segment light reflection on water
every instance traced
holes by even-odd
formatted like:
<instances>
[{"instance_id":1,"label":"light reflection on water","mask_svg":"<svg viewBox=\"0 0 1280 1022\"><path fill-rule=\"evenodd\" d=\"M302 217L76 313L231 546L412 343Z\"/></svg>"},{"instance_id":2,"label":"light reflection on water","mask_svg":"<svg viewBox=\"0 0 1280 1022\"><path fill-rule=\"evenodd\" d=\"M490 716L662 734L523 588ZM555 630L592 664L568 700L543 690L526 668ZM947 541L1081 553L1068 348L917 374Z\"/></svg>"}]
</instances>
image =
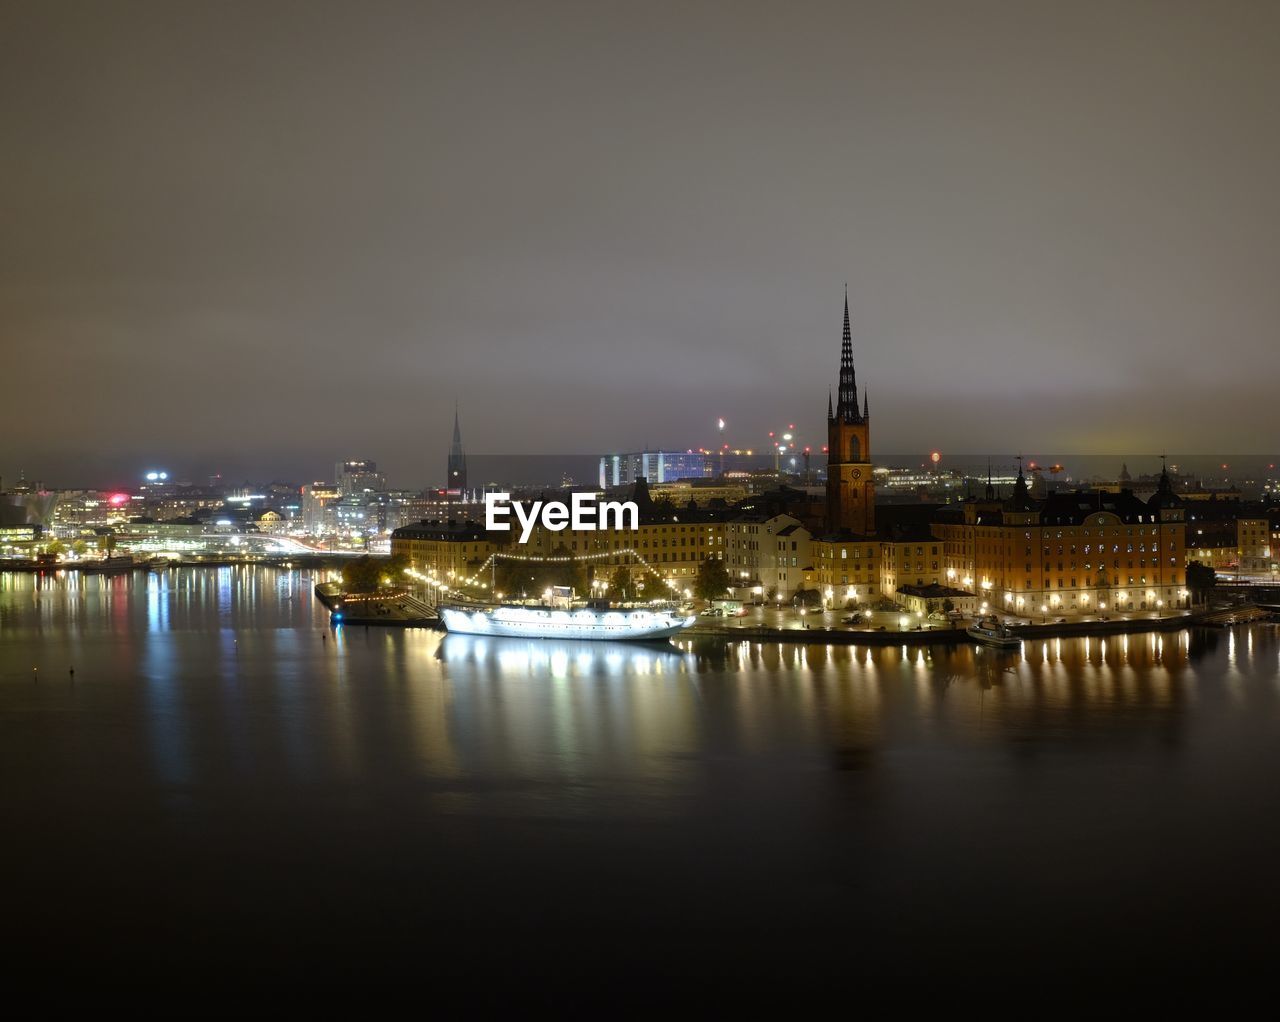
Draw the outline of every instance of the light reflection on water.
<instances>
[{"instance_id":1,"label":"light reflection on water","mask_svg":"<svg viewBox=\"0 0 1280 1022\"><path fill-rule=\"evenodd\" d=\"M781 727L802 728L808 742L828 741L833 728L869 741L906 721L948 741L999 740L1004 733L1057 720L1076 728L1085 713L1092 729L1121 730L1138 710L1147 724L1177 716L1213 686L1214 700L1245 701L1249 684L1277 666L1276 634L1272 628L1026 641L1020 653L979 648L678 642L660 644L565 642L440 635L423 630L329 629L326 612L311 596L312 576L268 569L223 568L108 577L0 576L0 610L4 679L10 682L40 665L49 678L75 667L80 683L112 681L125 692L141 681L156 769L168 779L188 778L191 730L224 727L247 770L256 762L243 732L274 721L293 770L324 768L327 749L314 746L318 732L343 752L336 758L358 773L362 744L353 708L374 699L397 703L422 730L409 744L463 742L473 748L502 715L506 759L524 744L561 764L600 753L591 736L607 723L614 758L628 750L651 757L665 737L682 756L697 744L712 707L747 744L767 748ZM457 750L417 749L419 762L458 761ZM197 717L209 703L218 709L212 720ZM619 734L644 735L639 745L628 745ZM414 733L399 722L387 725L407 737Z\"/></svg>"},{"instance_id":2,"label":"light reflection on water","mask_svg":"<svg viewBox=\"0 0 1280 1022\"><path fill-rule=\"evenodd\" d=\"M0 576L0 789L13 875L26 878L11 908L35 951L86 934L88 960L152 958L154 919L228 921L222 959L239 961L260 931L270 961L316 933L346 966L389 918L408 912L474 948L517 932L521 962L559 919L566 933L636 933L632 954L675 943L705 966L707 950L755 939L772 976L795 948L797 976L846 963L861 932L860 960L892 970L908 945L913 966L945 967L960 947L989 948L1036 917L1053 921L1034 933L1062 955L1112 939L1116 955L1150 954L1149 969L1175 962L1182 946L1151 939L1193 911L1215 932L1233 932L1224 906L1272 920L1280 830L1270 778L1280 771L1280 643L1273 627L1024 642L1023 650L719 643L686 639L664 645L530 641L443 635L430 631L331 627L307 573L229 567L104 578ZM97 920L140 919L132 939L95 930ZM384 960L396 963L416 946L387 940ZM100 852L110 870L84 869ZM1023 968L1055 959L1039 952Z\"/></svg>"}]
</instances>

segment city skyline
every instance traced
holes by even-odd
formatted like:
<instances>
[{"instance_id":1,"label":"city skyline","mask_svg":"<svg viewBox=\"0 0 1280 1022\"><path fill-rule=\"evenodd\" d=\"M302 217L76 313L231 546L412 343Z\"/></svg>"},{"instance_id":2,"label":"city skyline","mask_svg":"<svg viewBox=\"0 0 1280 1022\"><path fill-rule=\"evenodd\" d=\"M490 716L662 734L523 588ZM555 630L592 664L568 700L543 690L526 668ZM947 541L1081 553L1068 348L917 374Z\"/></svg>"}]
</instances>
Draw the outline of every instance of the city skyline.
<instances>
[{"instance_id":1,"label":"city skyline","mask_svg":"<svg viewBox=\"0 0 1280 1022\"><path fill-rule=\"evenodd\" d=\"M1128 456L1145 451L1264 453L1278 422L1263 366L1280 312L1272 231L1280 153L1271 96L1280 82L1266 45L1280 13L1268 4L1236 4L1237 18L1157 4L1062 6L808 5L807 14L654 6L632 15L562 5L534 10L383 5L138 5L9 7L1 108L15 145L1 170L0 323L12 384L0 409L6 476L121 480L149 461L199 475L306 477L339 456L372 452L404 480L432 481L457 400L473 452L582 454L707 443L717 416L748 438L789 419L815 437L846 280L859 367L875 382L880 450L1052 450Z\"/></svg>"}]
</instances>

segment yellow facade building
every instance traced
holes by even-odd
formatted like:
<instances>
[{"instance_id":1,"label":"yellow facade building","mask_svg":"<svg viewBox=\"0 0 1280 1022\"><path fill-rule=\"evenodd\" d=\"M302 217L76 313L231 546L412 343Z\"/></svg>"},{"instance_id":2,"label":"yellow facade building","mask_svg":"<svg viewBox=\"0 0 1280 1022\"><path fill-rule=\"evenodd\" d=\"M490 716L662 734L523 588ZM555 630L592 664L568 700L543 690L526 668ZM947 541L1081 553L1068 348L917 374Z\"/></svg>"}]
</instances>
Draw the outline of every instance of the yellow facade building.
<instances>
[{"instance_id":1,"label":"yellow facade building","mask_svg":"<svg viewBox=\"0 0 1280 1022\"><path fill-rule=\"evenodd\" d=\"M1270 521L1265 515L1255 517L1242 517L1237 519L1237 551L1239 570L1247 574L1267 574L1271 573L1274 560L1273 556Z\"/></svg>"},{"instance_id":2,"label":"yellow facade building","mask_svg":"<svg viewBox=\"0 0 1280 1022\"><path fill-rule=\"evenodd\" d=\"M1182 501L1173 493L1166 473L1156 493L1145 503L1128 491L1055 493L1040 501L1031 497L1021 470L1012 497L1001 502L991 494L948 510L934 528L942 543L945 582L975 591L981 609L1034 617L1188 607L1184 555L1186 526Z\"/></svg>"}]
</instances>

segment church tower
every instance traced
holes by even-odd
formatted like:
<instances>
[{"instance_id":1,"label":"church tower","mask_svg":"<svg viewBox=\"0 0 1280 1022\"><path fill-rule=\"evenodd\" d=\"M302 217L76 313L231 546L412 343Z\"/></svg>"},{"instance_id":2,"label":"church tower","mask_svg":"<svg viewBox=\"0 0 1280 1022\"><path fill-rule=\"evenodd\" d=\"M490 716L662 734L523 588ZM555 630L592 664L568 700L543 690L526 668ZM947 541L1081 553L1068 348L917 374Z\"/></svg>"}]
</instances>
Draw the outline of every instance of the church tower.
<instances>
[{"instance_id":1,"label":"church tower","mask_svg":"<svg viewBox=\"0 0 1280 1022\"><path fill-rule=\"evenodd\" d=\"M870 460L869 427L869 400L864 390L862 411L859 412L847 293L846 288L841 356L836 404L833 411L829 395L828 419L827 529L831 532L848 532L861 535L874 534L874 485Z\"/></svg>"},{"instance_id":2,"label":"church tower","mask_svg":"<svg viewBox=\"0 0 1280 1022\"><path fill-rule=\"evenodd\" d=\"M461 439L458 411L455 404L455 420L452 441L448 455L446 488L449 493L456 493L460 496L464 495L467 485L467 475L466 460Z\"/></svg>"}]
</instances>

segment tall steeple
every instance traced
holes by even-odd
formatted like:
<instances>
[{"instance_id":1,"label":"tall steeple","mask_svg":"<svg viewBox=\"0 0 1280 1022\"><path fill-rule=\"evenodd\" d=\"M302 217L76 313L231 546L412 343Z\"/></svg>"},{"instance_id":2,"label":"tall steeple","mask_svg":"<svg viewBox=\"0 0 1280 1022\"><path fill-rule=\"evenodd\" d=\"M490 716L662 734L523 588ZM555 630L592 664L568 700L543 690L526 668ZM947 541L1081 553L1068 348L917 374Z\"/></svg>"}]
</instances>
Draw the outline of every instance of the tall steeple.
<instances>
[{"instance_id":1,"label":"tall steeple","mask_svg":"<svg viewBox=\"0 0 1280 1022\"><path fill-rule=\"evenodd\" d=\"M446 489L451 492L456 492L460 495L465 492L467 485L467 477L466 460L461 438L459 417L457 404L455 401L455 419L451 444L448 457Z\"/></svg>"},{"instance_id":2,"label":"tall steeple","mask_svg":"<svg viewBox=\"0 0 1280 1022\"><path fill-rule=\"evenodd\" d=\"M861 419L858 409L856 375L853 359L851 330L847 290L846 286L843 321L842 344L835 418L850 424L859 423Z\"/></svg>"},{"instance_id":3,"label":"tall steeple","mask_svg":"<svg viewBox=\"0 0 1280 1022\"><path fill-rule=\"evenodd\" d=\"M828 406L828 428L827 527L830 532L869 536L875 533L874 503L875 499L867 410L869 406L864 393L863 411L859 412L857 387L853 361L851 326L846 285L838 388L835 407Z\"/></svg>"}]
</instances>

